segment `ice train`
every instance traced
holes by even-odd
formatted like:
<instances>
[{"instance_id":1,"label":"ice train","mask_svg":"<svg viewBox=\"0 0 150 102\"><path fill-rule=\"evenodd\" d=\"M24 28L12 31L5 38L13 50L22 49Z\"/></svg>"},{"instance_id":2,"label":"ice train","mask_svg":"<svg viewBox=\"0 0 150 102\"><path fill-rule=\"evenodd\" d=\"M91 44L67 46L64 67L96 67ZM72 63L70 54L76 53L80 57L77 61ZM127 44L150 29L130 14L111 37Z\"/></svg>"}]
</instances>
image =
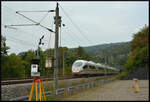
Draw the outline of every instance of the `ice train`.
<instances>
[{"instance_id":1,"label":"ice train","mask_svg":"<svg viewBox=\"0 0 150 102\"><path fill-rule=\"evenodd\" d=\"M72 68L72 75L105 75L103 74L107 75L112 74L116 74L120 71L119 70L113 67L111 67L104 65L100 63L96 63L91 61L81 60L77 60L73 63Z\"/></svg>"}]
</instances>

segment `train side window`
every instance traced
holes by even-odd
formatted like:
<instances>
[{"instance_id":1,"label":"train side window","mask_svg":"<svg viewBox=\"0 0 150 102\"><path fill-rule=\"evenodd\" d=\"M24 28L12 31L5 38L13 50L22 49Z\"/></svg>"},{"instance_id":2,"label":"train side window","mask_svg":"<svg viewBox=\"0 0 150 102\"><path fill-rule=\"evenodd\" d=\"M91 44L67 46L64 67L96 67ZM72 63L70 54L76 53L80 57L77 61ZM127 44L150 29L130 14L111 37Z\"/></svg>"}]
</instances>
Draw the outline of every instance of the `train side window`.
<instances>
[{"instance_id":1,"label":"train side window","mask_svg":"<svg viewBox=\"0 0 150 102\"><path fill-rule=\"evenodd\" d=\"M90 65L89 64L89 68L92 69L92 66Z\"/></svg>"},{"instance_id":2,"label":"train side window","mask_svg":"<svg viewBox=\"0 0 150 102\"><path fill-rule=\"evenodd\" d=\"M84 68L82 69L87 69L89 67L86 65L82 67Z\"/></svg>"},{"instance_id":3,"label":"train side window","mask_svg":"<svg viewBox=\"0 0 150 102\"><path fill-rule=\"evenodd\" d=\"M94 65L93 67L92 65L92 69L95 69Z\"/></svg>"},{"instance_id":4,"label":"train side window","mask_svg":"<svg viewBox=\"0 0 150 102\"><path fill-rule=\"evenodd\" d=\"M78 67L82 66L82 62L77 62L73 64L75 65L74 66Z\"/></svg>"},{"instance_id":5,"label":"train side window","mask_svg":"<svg viewBox=\"0 0 150 102\"><path fill-rule=\"evenodd\" d=\"M95 66L90 66L90 69L95 69Z\"/></svg>"},{"instance_id":6,"label":"train side window","mask_svg":"<svg viewBox=\"0 0 150 102\"><path fill-rule=\"evenodd\" d=\"M93 69L96 69L95 65L94 67L93 65Z\"/></svg>"}]
</instances>

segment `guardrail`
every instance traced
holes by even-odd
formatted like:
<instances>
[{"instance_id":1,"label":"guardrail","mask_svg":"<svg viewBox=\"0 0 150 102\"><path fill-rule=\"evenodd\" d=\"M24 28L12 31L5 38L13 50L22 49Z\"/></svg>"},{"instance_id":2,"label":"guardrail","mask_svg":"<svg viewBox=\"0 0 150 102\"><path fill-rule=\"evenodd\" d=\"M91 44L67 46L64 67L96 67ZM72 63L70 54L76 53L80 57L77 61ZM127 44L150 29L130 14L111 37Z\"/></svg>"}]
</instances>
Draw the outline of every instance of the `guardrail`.
<instances>
[{"instance_id":1,"label":"guardrail","mask_svg":"<svg viewBox=\"0 0 150 102\"><path fill-rule=\"evenodd\" d=\"M19 97L13 98L8 101L28 101L29 100L29 96L21 96ZM52 92L51 94L51 91L47 91L46 93L45 91L45 95L47 98L51 96ZM40 98L38 96L38 100L40 100ZM39 96L41 95L37 95Z\"/></svg>"},{"instance_id":2,"label":"guardrail","mask_svg":"<svg viewBox=\"0 0 150 102\"><path fill-rule=\"evenodd\" d=\"M70 95L71 94L72 95L75 91L78 92L83 90L84 89L95 87L101 85L105 83L111 82L112 81L116 79L113 78L105 80L90 82L85 84L81 84L76 86L71 86L73 87L66 88L68 90L65 90L65 88L62 88L56 90L56 94L57 96L61 96L64 97L66 91L66 95L67 94ZM20 96L22 97L18 97L8 100L11 101L28 101L29 97L30 96ZM48 99L52 94L52 92L51 91L47 91L46 93L45 91L45 95Z\"/></svg>"},{"instance_id":3,"label":"guardrail","mask_svg":"<svg viewBox=\"0 0 150 102\"><path fill-rule=\"evenodd\" d=\"M29 96L20 96L22 97L18 97L10 99L9 101L27 101L29 98Z\"/></svg>"}]
</instances>

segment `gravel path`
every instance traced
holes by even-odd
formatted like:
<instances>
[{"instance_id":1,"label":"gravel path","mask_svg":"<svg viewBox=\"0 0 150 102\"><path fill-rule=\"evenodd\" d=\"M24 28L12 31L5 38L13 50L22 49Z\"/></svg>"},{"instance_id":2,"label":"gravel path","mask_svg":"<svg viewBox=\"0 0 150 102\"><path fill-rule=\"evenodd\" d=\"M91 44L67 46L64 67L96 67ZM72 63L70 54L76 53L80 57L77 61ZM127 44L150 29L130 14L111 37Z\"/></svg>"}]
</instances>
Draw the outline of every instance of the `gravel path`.
<instances>
[{"instance_id":1,"label":"gravel path","mask_svg":"<svg viewBox=\"0 0 150 102\"><path fill-rule=\"evenodd\" d=\"M80 101L78 100L85 101L125 101L127 100L134 101L149 100L149 80L139 80L138 82L140 91L139 93L135 93L135 81L131 80L118 80L108 83L105 84L101 86L86 90L86 91L79 93L75 95L66 97L67 98L61 99L64 101L68 100L73 101Z\"/></svg>"}]
</instances>

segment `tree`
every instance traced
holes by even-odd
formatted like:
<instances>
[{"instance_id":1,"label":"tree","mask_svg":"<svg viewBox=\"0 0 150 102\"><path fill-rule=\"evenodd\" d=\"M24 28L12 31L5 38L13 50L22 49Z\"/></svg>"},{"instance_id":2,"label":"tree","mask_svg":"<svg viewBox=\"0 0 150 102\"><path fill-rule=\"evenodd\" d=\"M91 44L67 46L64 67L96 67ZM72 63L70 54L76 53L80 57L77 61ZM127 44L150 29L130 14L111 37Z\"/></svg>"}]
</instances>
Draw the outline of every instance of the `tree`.
<instances>
[{"instance_id":1,"label":"tree","mask_svg":"<svg viewBox=\"0 0 150 102\"><path fill-rule=\"evenodd\" d=\"M7 52L9 51L6 51L10 48L6 45L6 38L1 35L1 67L2 75L0 76L5 77L6 77L7 73L7 68L6 68L8 60L8 57ZM6 71L6 75L5 73Z\"/></svg>"},{"instance_id":2,"label":"tree","mask_svg":"<svg viewBox=\"0 0 150 102\"><path fill-rule=\"evenodd\" d=\"M20 57L15 55L14 53L13 53L9 55L7 59L7 63L4 64L2 70L2 77L4 78L8 77L7 78L13 77L17 78L15 77L25 77L25 66L23 65L24 61L22 61Z\"/></svg>"},{"instance_id":3,"label":"tree","mask_svg":"<svg viewBox=\"0 0 150 102\"><path fill-rule=\"evenodd\" d=\"M146 66L147 65L149 61L147 60L149 60L149 56L148 49L149 51L148 40L149 32L149 28L150 27L146 26L145 27L135 34L134 33L133 39L131 45L131 49L127 63L125 65L126 71L131 72L132 72L142 66Z\"/></svg>"},{"instance_id":4,"label":"tree","mask_svg":"<svg viewBox=\"0 0 150 102\"><path fill-rule=\"evenodd\" d=\"M36 58L35 51L30 50L24 53L24 54L20 56L22 61L24 61L22 63L24 67L25 65L25 73L26 77L30 77L31 75L31 59L35 59Z\"/></svg>"},{"instance_id":5,"label":"tree","mask_svg":"<svg viewBox=\"0 0 150 102\"><path fill-rule=\"evenodd\" d=\"M6 37L3 37L1 34L1 56L6 56L8 52L7 50L10 49L7 45L6 47Z\"/></svg>"}]
</instances>

